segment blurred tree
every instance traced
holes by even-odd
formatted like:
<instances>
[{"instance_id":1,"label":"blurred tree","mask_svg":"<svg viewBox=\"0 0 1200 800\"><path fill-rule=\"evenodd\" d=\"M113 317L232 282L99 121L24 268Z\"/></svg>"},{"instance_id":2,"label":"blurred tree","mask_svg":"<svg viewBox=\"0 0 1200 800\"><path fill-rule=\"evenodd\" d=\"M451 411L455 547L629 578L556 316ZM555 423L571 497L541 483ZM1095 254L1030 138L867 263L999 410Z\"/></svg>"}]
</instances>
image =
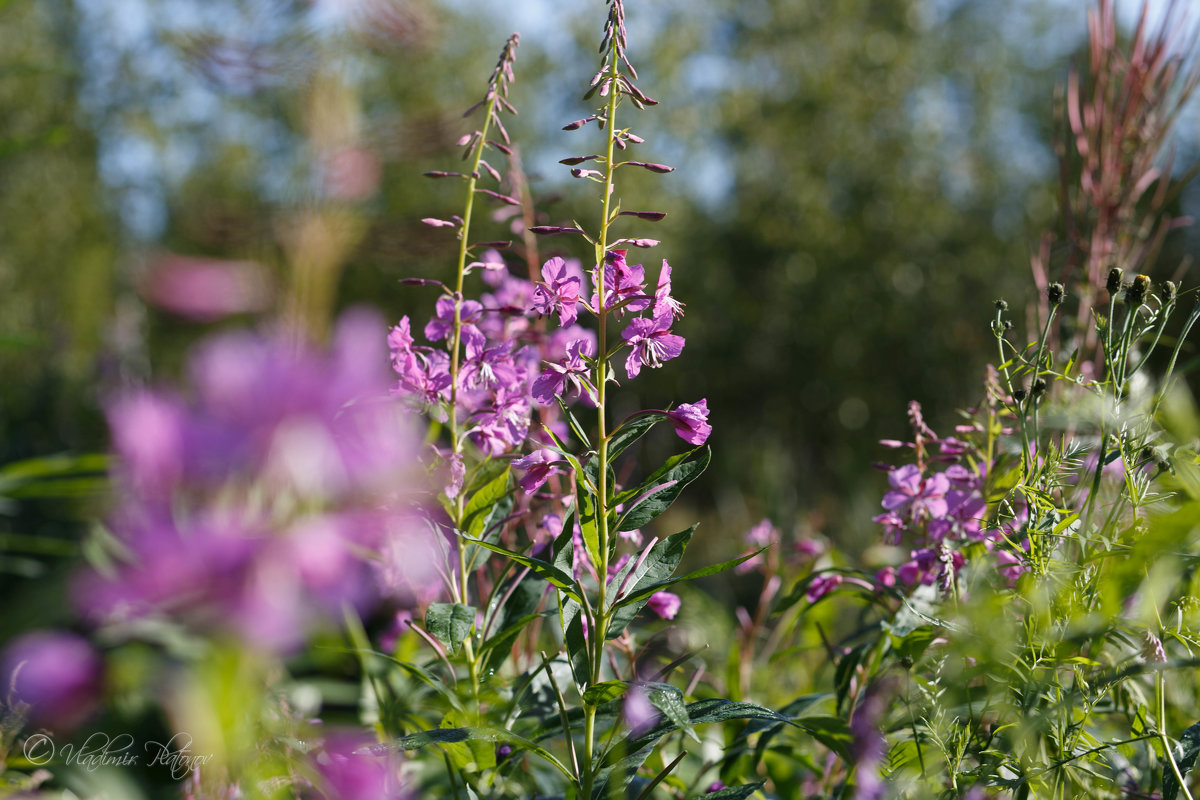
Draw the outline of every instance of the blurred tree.
<instances>
[{"instance_id":1,"label":"blurred tree","mask_svg":"<svg viewBox=\"0 0 1200 800\"><path fill-rule=\"evenodd\" d=\"M68 2L15 0L0 4L0 124L0 306L0 373L5 377L0 397L0 463L69 448L99 447L103 438L95 416L82 411L94 403L99 363L112 315L112 281L118 235L107 212L97 166L95 139L80 118L77 90L79 75L70 56L73 19Z\"/></svg>"}]
</instances>

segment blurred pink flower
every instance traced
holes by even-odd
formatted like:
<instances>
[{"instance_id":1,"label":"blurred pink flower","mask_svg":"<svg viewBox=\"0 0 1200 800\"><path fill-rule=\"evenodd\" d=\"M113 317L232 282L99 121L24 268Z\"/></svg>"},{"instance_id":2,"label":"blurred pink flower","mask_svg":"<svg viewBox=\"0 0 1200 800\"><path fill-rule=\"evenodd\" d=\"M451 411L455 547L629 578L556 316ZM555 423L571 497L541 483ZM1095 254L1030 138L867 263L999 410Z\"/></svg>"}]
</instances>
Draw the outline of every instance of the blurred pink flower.
<instances>
[{"instance_id":1,"label":"blurred pink flower","mask_svg":"<svg viewBox=\"0 0 1200 800\"><path fill-rule=\"evenodd\" d=\"M151 261L148 273L141 283L140 292L146 301L168 312L196 321L212 321L229 315L259 312L269 308L274 293L268 273L260 263L246 261L234 261L166 254Z\"/></svg>"}]
</instances>

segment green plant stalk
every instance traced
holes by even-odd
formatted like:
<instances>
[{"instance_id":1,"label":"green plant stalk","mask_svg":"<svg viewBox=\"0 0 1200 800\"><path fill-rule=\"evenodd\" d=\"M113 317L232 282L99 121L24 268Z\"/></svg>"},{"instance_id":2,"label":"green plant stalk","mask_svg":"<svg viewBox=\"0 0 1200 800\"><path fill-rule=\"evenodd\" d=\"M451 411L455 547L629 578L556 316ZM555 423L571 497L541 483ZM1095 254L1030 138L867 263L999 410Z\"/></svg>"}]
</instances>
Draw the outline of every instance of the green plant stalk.
<instances>
[{"instance_id":1,"label":"green plant stalk","mask_svg":"<svg viewBox=\"0 0 1200 800\"><path fill-rule=\"evenodd\" d=\"M457 420L457 397L462 331L461 309L472 216L481 160L492 118L495 113L500 90L493 84L484 113L484 119L473 151L464 207L463 222L459 232L460 239L456 271L452 333L450 377L449 427L453 453L459 456L462 452L462 441ZM456 602L469 605L469 565L474 559L468 557L470 546L460 541L458 585L452 587ZM464 642L464 658L467 663L477 715L479 711L479 669L472 641L469 636ZM465 509L465 487L456 496L454 520L455 528L461 528Z\"/></svg>"},{"instance_id":2,"label":"green plant stalk","mask_svg":"<svg viewBox=\"0 0 1200 800\"><path fill-rule=\"evenodd\" d=\"M1174 758L1169 740L1165 731L1165 693L1161 669L1155 673L1155 687L1158 735L1166 758L1183 795L1186 800L1193 800L1184 778Z\"/></svg>"},{"instance_id":3,"label":"green plant stalk","mask_svg":"<svg viewBox=\"0 0 1200 800\"><path fill-rule=\"evenodd\" d=\"M997 342L999 362L998 366L1004 377L1006 387L1011 397L1014 391L1011 374L1007 366L1007 360L1004 353L1004 330L1001 318L1002 312L998 310L997 312L994 330ZM1022 481L1028 480L1029 472L1029 449L1028 434L1026 428L1026 414L1020 402L1016 402L1014 397L1014 402L1021 421L1020 430L1022 441Z\"/></svg>"},{"instance_id":4,"label":"green plant stalk","mask_svg":"<svg viewBox=\"0 0 1200 800\"><path fill-rule=\"evenodd\" d=\"M1038 408L1040 404L1034 397L1033 387L1039 379L1042 369L1042 358L1045 352L1045 346L1049 330L1057 310L1057 305L1051 305L1039 339L1039 343L1034 362L1034 375L1029 397L1033 408L1033 424L1035 457L1039 449L1040 436L1038 418Z\"/></svg>"},{"instance_id":5,"label":"green plant stalk","mask_svg":"<svg viewBox=\"0 0 1200 800\"><path fill-rule=\"evenodd\" d=\"M596 247L596 269L598 332L598 358L596 363L598 464L597 521L600 563L598 567L598 604L593 618L589 619L590 685L597 685L600 681L604 646L611 617L606 607L606 580L609 558L608 501L608 437L606 424L607 344L607 314L605 308L606 293L604 279L614 186L614 158L617 129L615 123L618 95L619 62L617 37L613 35L610 44L609 95L606 119L607 133L603 203L600 231ZM594 786L596 706L584 703L584 749L581 782L581 800L590 800Z\"/></svg>"},{"instance_id":6,"label":"green plant stalk","mask_svg":"<svg viewBox=\"0 0 1200 800\"><path fill-rule=\"evenodd\" d=\"M1159 312L1159 321L1155 332L1153 341L1142 357L1129 373L1130 376L1136 374L1146 363L1156 348L1160 340L1163 333L1171 311L1174 306L1173 301L1171 304L1160 307Z\"/></svg>"}]
</instances>

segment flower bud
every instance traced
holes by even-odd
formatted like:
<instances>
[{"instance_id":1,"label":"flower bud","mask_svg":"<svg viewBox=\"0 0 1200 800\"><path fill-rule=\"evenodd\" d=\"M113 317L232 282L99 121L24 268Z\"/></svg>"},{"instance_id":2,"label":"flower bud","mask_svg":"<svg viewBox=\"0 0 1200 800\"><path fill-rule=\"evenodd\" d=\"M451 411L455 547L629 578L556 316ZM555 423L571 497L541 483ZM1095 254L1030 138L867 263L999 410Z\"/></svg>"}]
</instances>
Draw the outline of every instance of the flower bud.
<instances>
[{"instance_id":1,"label":"flower bud","mask_svg":"<svg viewBox=\"0 0 1200 800\"><path fill-rule=\"evenodd\" d=\"M1064 295L1064 288L1062 284L1056 282L1049 285L1047 292L1047 296L1050 304L1053 306L1057 306L1063 301Z\"/></svg>"},{"instance_id":2,"label":"flower bud","mask_svg":"<svg viewBox=\"0 0 1200 800\"><path fill-rule=\"evenodd\" d=\"M1113 267L1109 272L1107 277L1106 288L1110 295L1116 294L1121 288L1123 276L1122 270L1117 267Z\"/></svg>"},{"instance_id":3,"label":"flower bud","mask_svg":"<svg viewBox=\"0 0 1200 800\"><path fill-rule=\"evenodd\" d=\"M1160 296L1165 304L1170 304L1176 299L1177 291L1177 287L1173 281L1167 280L1160 285Z\"/></svg>"},{"instance_id":4,"label":"flower bud","mask_svg":"<svg viewBox=\"0 0 1200 800\"><path fill-rule=\"evenodd\" d=\"M1013 391L1013 397L1016 402L1020 403L1024 401L1026 397L1026 391L1022 388L1018 388Z\"/></svg>"},{"instance_id":5,"label":"flower bud","mask_svg":"<svg viewBox=\"0 0 1200 800\"><path fill-rule=\"evenodd\" d=\"M994 304L996 309L1001 312L1006 312L1009 307L1007 302L1003 299L997 299Z\"/></svg>"},{"instance_id":6,"label":"flower bud","mask_svg":"<svg viewBox=\"0 0 1200 800\"><path fill-rule=\"evenodd\" d=\"M1148 276L1140 274L1135 277L1133 281L1126 289L1126 295L1125 304L1136 308L1144 302L1150 286L1150 280Z\"/></svg>"},{"instance_id":7,"label":"flower bud","mask_svg":"<svg viewBox=\"0 0 1200 800\"><path fill-rule=\"evenodd\" d=\"M1036 396L1043 394L1047 388L1047 384L1044 379L1038 378L1033 383L1031 389L1033 395Z\"/></svg>"}]
</instances>

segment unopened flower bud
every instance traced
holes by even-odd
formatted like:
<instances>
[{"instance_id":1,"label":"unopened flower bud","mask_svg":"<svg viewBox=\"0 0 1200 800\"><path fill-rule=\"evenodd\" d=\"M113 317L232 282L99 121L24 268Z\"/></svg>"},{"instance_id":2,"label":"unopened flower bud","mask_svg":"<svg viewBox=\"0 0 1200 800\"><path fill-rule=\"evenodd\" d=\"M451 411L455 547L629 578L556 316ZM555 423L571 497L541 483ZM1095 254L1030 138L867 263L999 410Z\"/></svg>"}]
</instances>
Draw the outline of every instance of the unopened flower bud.
<instances>
[{"instance_id":1,"label":"unopened flower bud","mask_svg":"<svg viewBox=\"0 0 1200 800\"><path fill-rule=\"evenodd\" d=\"M1003 299L997 299L994 304L996 309L1001 312L1006 312L1009 307L1007 302Z\"/></svg>"},{"instance_id":2,"label":"unopened flower bud","mask_svg":"<svg viewBox=\"0 0 1200 800\"><path fill-rule=\"evenodd\" d=\"M1143 632L1143 646L1141 655L1144 660L1148 662L1166 663L1168 659L1166 655L1165 650L1160 639L1148 631Z\"/></svg>"},{"instance_id":3,"label":"unopened flower bud","mask_svg":"<svg viewBox=\"0 0 1200 800\"><path fill-rule=\"evenodd\" d=\"M1135 277L1133 281L1126 289L1126 304L1133 307L1138 307L1144 302L1151 283L1149 277L1145 275L1140 274Z\"/></svg>"},{"instance_id":4,"label":"unopened flower bud","mask_svg":"<svg viewBox=\"0 0 1200 800\"><path fill-rule=\"evenodd\" d=\"M1036 396L1043 394L1047 388L1047 382L1043 379L1039 378L1034 381L1031 388L1033 395Z\"/></svg>"},{"instance_id":5,"label":"unopened flower bud","mask_svg":"<svg viewBox=\"0 0 1200 800\"><path fill-rule=\"evenodd\" d=\"M1026 391L1022 388L1018 388L1013 391L1013 397L1016 402L1020 403L1024 401L1026 397Z\"/></svg>"},{"instance_id":6,"label":"unopened flower bud","mask_svg":"<svg viewBox=\"0 0 1200 800\"><path fill-rule=\"evenodd\" d=\"M1013 324L1011 320L1004 320L1004 330L1007 331L1013 329Z\"/></svg>"},{"instance_id":7,"label":"unopened flower bud","mask_svg":"<svg viewBox=\"0 0 1200 800\"><path fill-rule=\"evenodd\" d=\"M1047 296L1050 304L1053 306L1057 306L1063 301L1064 295L1064 288L1062 284L1056 282L1049 285L1047 292Z\"/></svg>"},{"instance_id":8,"label":"unopened flower bud","mask_svg":"<svg viewBox=\"0 0 1200 800\"><path fill-rule=\"evenodd\" d=\"M1177 287L1173 281L1167 280L1160 285L1160 296L1165 304L1170 304L1175 300L1177 293Z\"/></svg>"},{"instance_id":9,"label":"unopened flower bud","mask_svg":"<svg viewBox=\"0 0 1200 800\"><path fill-rule=\"evenodd\" d=\"M1110 295L1115 294L1121 289L1123 277L1122 269L1114 267L1108 273L1106 284L1106 289Z\"/></svg>"}]
</instances>

